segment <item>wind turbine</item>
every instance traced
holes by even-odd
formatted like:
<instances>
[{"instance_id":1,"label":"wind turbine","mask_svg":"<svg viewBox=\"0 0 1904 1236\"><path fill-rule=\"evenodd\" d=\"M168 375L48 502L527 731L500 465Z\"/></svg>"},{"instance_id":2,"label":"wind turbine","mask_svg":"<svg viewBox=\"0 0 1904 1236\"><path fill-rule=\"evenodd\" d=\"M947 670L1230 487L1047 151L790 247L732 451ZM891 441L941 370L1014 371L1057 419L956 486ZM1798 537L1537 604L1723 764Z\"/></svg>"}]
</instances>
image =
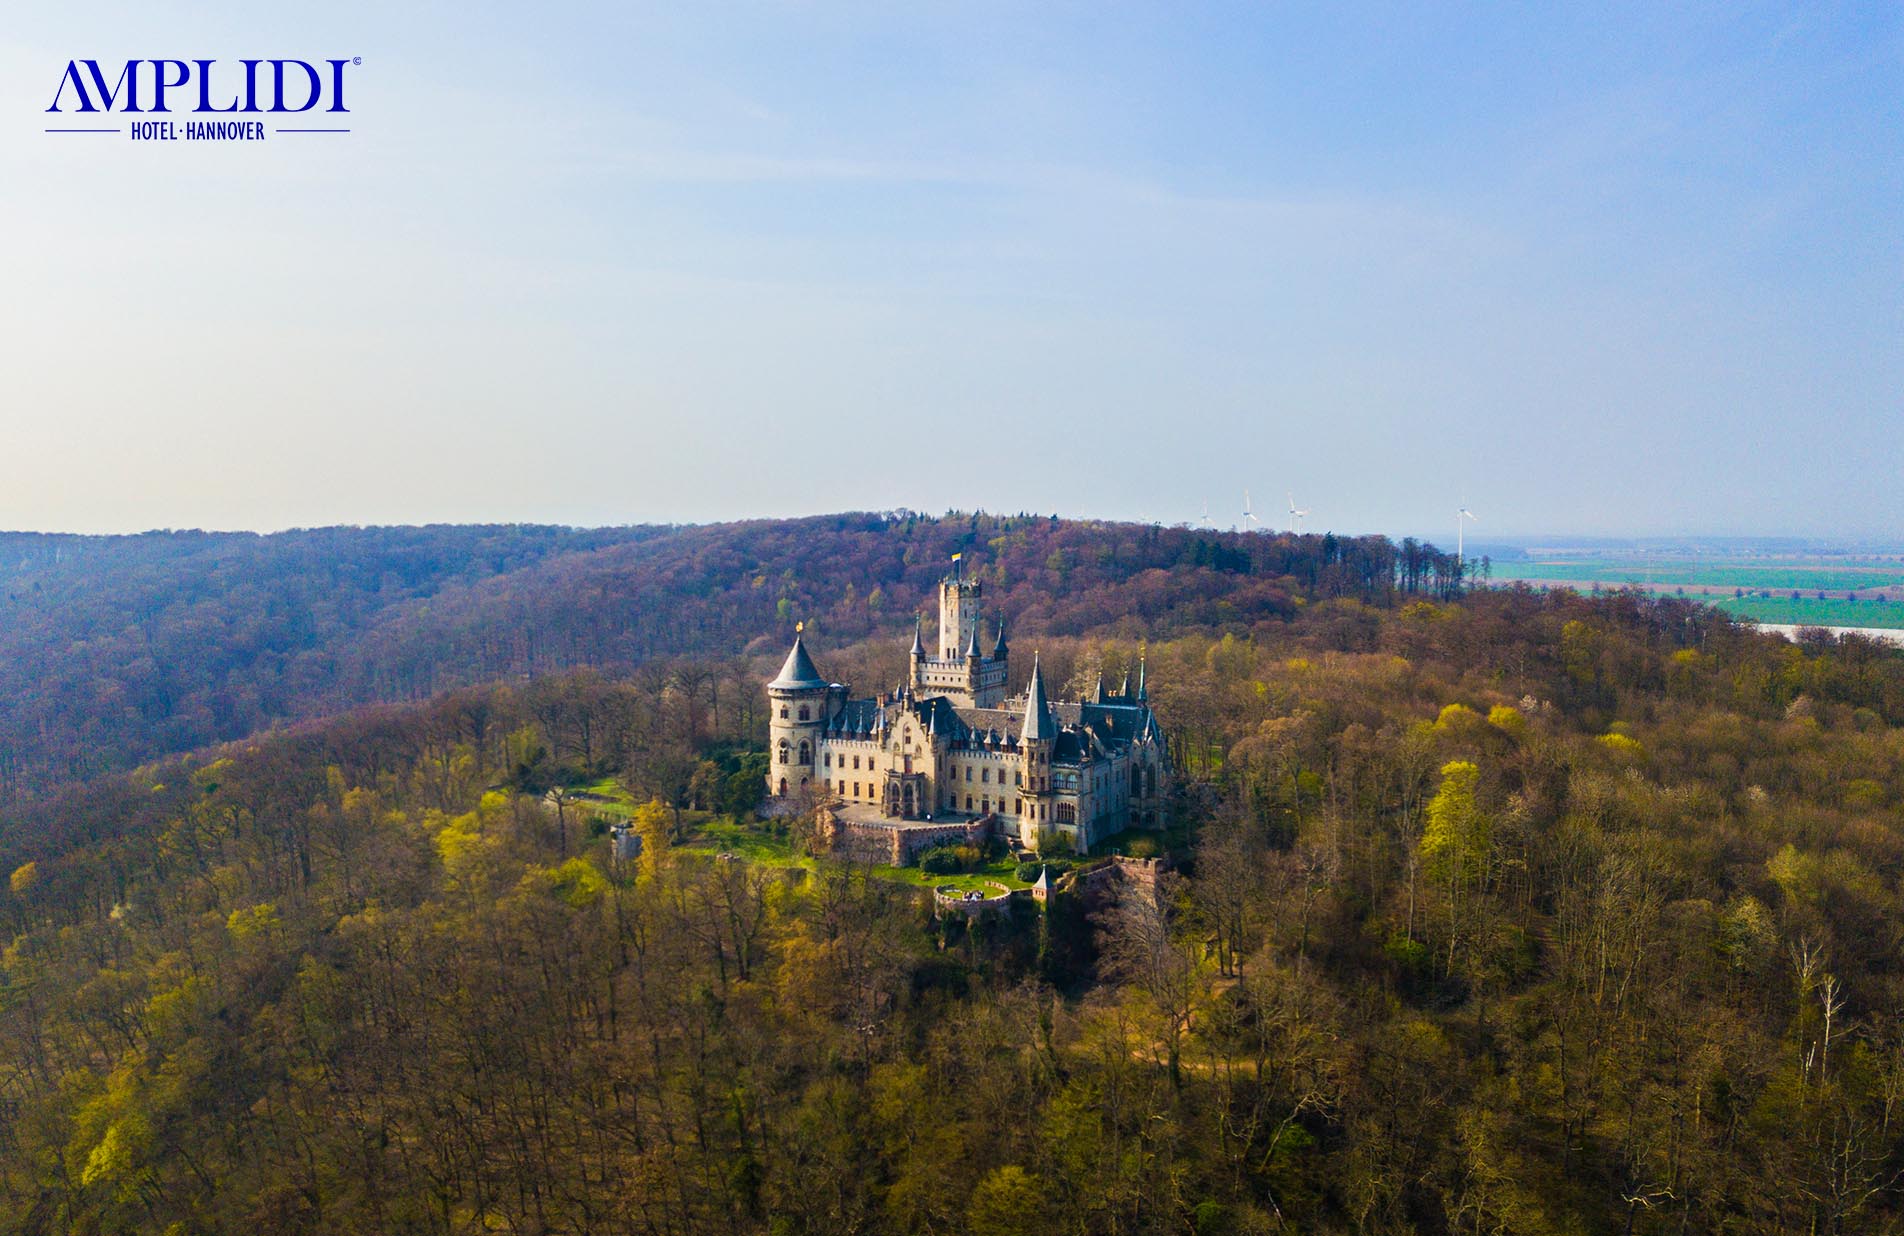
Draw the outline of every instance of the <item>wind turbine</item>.
<instances>
[{"instance_id":1,"label":"wind turbine","mask_svg":"<svg viewBox=\"0 0 1904 1236\"><path fill-rule=\"evenodd\" d=\"M1458 563L1464 561L1464 535L1466 521L1478 521L1478 517L1464 505L1457 510L1457 557Z\"/></svg>"},{"instance_id":2,"label":"wind turbine","mask_svg":"<svg viewBox=\"0 0 1904 1236\"><path fill-rule=\"evenodd\" d=\"M1310 509L1297 507L1294 502L1293 493L1288 496L1289 503L1290 531L1293 536L1300 532L1300 520L1311 513Z\"/></svg>"},{"instance_id":3,"label":"wind turbine","mask_svg":"<svg viewBox=\"0 0 1904 1236\"><path fill-rule=\"evenodd\" d=\"M1254 515L1248 490L1244 491L1243 519L1245 531L1255 531L1259 529L1261 521L1258 517Z\"/></svg>"},{"instance_id":4,"label":"wind turbine","mask_svg":"<svg viewBox=\"0 0 1904 1236\"><path fill-rule=\"evenodd\" d=\"M1213 529L1214 526L1209 514L1207 499L1203 504L1203 508L1199 526L1206 529Z\"/></svg>"}]
</instances>

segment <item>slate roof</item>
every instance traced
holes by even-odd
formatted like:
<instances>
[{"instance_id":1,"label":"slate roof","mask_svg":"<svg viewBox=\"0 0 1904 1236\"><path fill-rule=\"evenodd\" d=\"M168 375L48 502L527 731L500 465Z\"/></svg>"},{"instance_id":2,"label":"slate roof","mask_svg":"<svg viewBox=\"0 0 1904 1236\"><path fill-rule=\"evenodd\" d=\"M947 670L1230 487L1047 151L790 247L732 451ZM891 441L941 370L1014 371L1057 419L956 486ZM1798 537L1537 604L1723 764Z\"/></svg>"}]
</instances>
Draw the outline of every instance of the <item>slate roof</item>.
<instances>
[{"instance_id":1,"label":"slate roof","mask_svg":"<svg viewBox=\"0 0 1904 1236\"><path fill-rule=\"evenodd\" d=\"M830 685L820 674L804 647L802 635L796 634L795 642L779 674L769 685L770 689L802 690L809 689L822 689Z\"/></svg>"}]
</instances>

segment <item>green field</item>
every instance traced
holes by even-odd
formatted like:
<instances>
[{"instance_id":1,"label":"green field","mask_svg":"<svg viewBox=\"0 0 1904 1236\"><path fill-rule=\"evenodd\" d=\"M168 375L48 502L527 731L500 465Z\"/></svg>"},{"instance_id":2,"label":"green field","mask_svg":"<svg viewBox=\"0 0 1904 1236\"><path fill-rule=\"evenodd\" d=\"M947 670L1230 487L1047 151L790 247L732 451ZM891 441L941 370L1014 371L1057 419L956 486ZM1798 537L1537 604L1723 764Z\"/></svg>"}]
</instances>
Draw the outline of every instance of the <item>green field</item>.
<instances>
[{"instance_id":1,"label":"green field","mask_svg":"<svg viewBox=\"0 0 1904 1236\"><path fill-rule=\"evenodd\" d=\"M1633 584L1652 587L1675 586L1816 591L1821 588L1832 591L1904 586L1904 564L1867 559L1793 564L1745 564L1686 559L1627 560L1583 557L1552 560L1490 562L1491 578L1498 583L1510 581L1599 583L1607 588Z\"/></svg>"},{"instance_id":2,"label":"green field","mask_svg":"<svg viewBox=\"0 0 1904 1236\"><path fill-rule=\"evenodd\" d=\"M1783 597L1711 598L1713 603L1731 613L1760 622L1812 626L1889 628L1904 628L1904 604L1871 600L1848 601L1840 599L1818 600L1812 595L1794 601L1787 595Z\"/></svg>"},{"instance_id":3,"label":"green field","mask_svg":"<svg viewBox=\"0 0 1904 1236\"><path fill-rule=\"evenodd\" d=\"M1667 556L1546 555L1526 560L1491 560L1488 578L1494 583L1565 584L1579 589L1632 587L1709 602L1737 616L1762 622L1816 626L1904 628L1904 564L1892 558L1864 557L1743 559L1714 556ZM1899 590L1883 596L1877 589Z\"/></svg>"}]
</instances>

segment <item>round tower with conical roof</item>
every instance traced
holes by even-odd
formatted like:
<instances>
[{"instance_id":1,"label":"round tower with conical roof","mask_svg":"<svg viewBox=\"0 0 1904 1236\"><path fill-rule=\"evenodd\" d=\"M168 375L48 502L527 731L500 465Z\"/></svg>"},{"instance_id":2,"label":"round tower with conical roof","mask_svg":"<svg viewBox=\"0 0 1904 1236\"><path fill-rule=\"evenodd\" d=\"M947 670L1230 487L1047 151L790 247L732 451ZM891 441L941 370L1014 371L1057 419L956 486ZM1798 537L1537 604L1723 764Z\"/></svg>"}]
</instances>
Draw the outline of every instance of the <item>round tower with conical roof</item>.
<instances>
[{"instance_id":1,"label":"round tower with conical roof","mask_svg":"<svg viewBox=\"0 0 1904 1236\"><path fill-rule=\"evenodd\" d=\"M796 639L779 674L767 686L770 707L768 795L782 797L799 794L817 784L815 770L825 726L828 720L833 687L819 672L803 644L803 626L796 629Z\"/></svg>"}]
</instances>

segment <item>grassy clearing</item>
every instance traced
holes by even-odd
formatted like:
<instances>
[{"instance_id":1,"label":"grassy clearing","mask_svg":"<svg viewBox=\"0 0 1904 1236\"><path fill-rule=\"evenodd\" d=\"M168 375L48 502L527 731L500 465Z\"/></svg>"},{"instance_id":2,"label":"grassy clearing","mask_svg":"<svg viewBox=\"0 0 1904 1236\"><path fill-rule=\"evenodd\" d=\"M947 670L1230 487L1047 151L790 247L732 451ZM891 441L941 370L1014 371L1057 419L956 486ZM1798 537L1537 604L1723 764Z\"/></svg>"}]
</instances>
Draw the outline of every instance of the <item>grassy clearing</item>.
<instances>
[{"instance_id":1,"label":"grassy clearing","mask_svg":"<svg viewBox=\"0 0 1904 1236\"><path fill-rule=\"evenodd\" d=\"M683 852L711 855L730 853L753 863L782 867L802 867L811 869L817 866L816 860L800 851L790 837L777 836L767 829L747 826L728 817L713 817L689 823L688 840L675 848Z\"/></svg>"}]
</instances>

